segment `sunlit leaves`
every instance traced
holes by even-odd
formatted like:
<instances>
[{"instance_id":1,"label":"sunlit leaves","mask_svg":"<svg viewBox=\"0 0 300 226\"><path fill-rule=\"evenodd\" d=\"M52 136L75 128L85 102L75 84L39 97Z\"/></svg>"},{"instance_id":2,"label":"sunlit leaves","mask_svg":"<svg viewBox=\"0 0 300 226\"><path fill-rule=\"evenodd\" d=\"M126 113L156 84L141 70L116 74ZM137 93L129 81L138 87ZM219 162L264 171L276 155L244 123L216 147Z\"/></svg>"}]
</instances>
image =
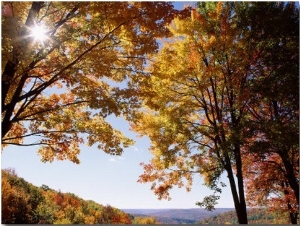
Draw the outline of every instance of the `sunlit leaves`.
<instances>
[{"instance_id":1,"label":"sunlit leaves","mask_svg":"<svg viewBox=\"0 0 300 226\"><path fill-rule=\"evenodd\" d=\"M233 16L234 12L229 4L220 3L201 8L206 12L200 13L194 10L189 18L175 18L170 26L173 36L154 57L154 61L150 66L151 76L140 83L145 107L141 112L133 128L141 134L149 137L151 141L150 150L154 157L149 164L144 164L144 173L140 177L140 182L152 182L152 189L159 198L169 198L169 190L175 185L182 187L185 183L188 189L192 182L192 174L196 173L202 176L206 185L216 192L220 192L222 185L219 179L224 170L228 175L235 204L242 214L238 214L241 222L246 222L246 205L244 200L241 149L244 139L242 131L242 125L246 115L246 105L249 100L249 90L247 84L249 63L245 57L249 50L241 38L243 31L237 29L238 18ZM205 199L201 204L206 205L208 209L212 209L217 200L217 194ZM234 173L237 174L238 187L235 182Z\"/></svg>"},{"instance_id":2,"label":"sunlit leaves","mask_svg":"<svg viewBox=\"0 0 300 226\"><path fill-rule=\"evenodd\" d=\"M66 159L78 163L79 145L85 141L90 145L96 145L107 153L120 155L123 149L134 142L115 129L104 119L109 115L122 116L129 119L134 112L134 108L139 107L139 102L136 98L137 91L135 83L138 75L145 76L143 69L147 60L146 55L155 52L158 47L156 39L166 37L169 33L165 25L170 23L176 12L170 3L162 2L122 2L118 3L110 2L79 2L15 3L3 3L3 41L2 61L3 69L2 83L4 88L2 92L2 119L2 145L8 144L25 145L37 145L41 147L38 151L44 161L52 161L57 158L61 160ZM47 28L46 39L42 45L34 41L32 32L36 26L41 24ZM34 137L34 142L27 142L27 137Z\"/></svg>"}]
</instances>

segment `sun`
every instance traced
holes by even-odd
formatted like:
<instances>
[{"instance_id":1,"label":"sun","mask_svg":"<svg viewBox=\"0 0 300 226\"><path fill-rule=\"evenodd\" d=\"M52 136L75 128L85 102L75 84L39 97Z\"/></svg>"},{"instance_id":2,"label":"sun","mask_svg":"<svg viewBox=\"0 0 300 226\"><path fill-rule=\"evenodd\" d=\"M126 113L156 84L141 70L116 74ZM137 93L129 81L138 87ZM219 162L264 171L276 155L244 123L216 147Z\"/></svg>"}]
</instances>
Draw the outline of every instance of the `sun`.
<instances>
[{"instance_id":1,"label":"sun","mask_svg":"<svg viewBox=\"0 0 300 226\"><path fill-rule=\"evenodd\" d=\"M31 36L33 37L35 42L39 42L42 43L48 39L47 32L48 34L48 30L42 25L39 25L37 24L35 25L31 28L30 29Z\"/></svg>"}]
</instances>

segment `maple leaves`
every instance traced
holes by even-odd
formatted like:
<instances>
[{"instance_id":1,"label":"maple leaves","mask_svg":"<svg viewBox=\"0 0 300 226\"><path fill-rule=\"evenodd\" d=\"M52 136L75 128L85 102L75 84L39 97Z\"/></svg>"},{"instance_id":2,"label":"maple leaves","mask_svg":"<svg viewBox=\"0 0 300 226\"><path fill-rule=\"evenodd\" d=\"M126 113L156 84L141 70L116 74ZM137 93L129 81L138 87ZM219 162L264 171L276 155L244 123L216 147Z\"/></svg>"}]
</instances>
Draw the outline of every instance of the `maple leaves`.
<instances>
[{"instance_id":1,"label":"maple leaves","mask_svg":"<svg viewBox=\"0 0 300 226\"><path fill-rule=\"evenodd\" d=\"M121 154L124 147L131 145L133 141L125 137L120 131L114 130L105 118L112 114L129 118L134 109L140 105L136 98L135 81L138 74L144 74L143 69L146 62L146 54L155 52L158 47L156 38L168 35L168 30L164 25L170 22L176 12L170 3L159 2L155 3L124 2L120 3L106 2L79 3L71 2L36 2L32 3L2 3L5 9L3 13L2 90L2 145L35 145L40 146L39 153L44 161L52 161L56 158L61 160L66 159L79 163L78 154L80 150L79 145L84 142L86 137L88 146L97 144L99 148L110 154ZM45 35L47 40L42 43L33 40L31 29L38 24L44 26L47 31ZM122 83L122 87L115 87L113 83ZM26 138L34 137L33 142Z\"/></svg>"}]
</instances>

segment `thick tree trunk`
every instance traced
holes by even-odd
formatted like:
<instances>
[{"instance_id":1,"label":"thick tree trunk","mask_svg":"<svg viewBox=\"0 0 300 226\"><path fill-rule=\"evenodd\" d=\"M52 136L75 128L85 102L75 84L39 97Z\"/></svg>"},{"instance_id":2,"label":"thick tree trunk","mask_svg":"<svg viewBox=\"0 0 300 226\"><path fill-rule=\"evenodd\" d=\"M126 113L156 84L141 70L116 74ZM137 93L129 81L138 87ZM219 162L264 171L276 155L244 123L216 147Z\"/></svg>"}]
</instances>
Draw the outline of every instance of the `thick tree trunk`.
<instances>
[{"instance_id":1,"label":"thick tree trunk","mask_svg":"<svg viewBox=\"0 0 300 226\"><path fill-rule=\"evenodd\" d=\"M5 66L4 71L2 75L2 93L1 91L2 97L2 115L1 134L2 138L7 134L10 129L12 124L11 119L13 113L14 107L17 103L13 104L11 99L10 103L6 103L6 99L9 92L9 90L13 82L16 69L18 62L19 61L14 62L10 61L8 61ZM15 96L15 95L16 94L12 95Z\"/></svg>"},{"instance_id":2,"label":"thick tree trunk","mask_svg":"<svg viewBox=\"0 0 300 226\"><path fill-rule=\"evenodd\" d=\"M10 103L7 104L6 107L5 113L2 122L2 135L1 133L2 138L8 133L11 128L13 122L13 118L12 118L14 110L17 104L21 93L22 93L23 87L25 83L28 76L27 74L26 74L22 76L20 81L18 84L10 102Z\"/></svg>"},{"instance_id":3,"label":"thick tree trunk","mask_svg":"<svg viewBox=\"0 0 300 226\"><path fill-rule=\"evenodd\" d=\"M241 217L244 221L245 218L247 223L247 213L245 197L244 187L244 183L242 171L242 162L240 150L240 144L235 144L235 156L236 164L237 178L239 195L240 211Z\"/></svg>"},{"instance_id":4,"label":"thick tree trunk","mask_svg":"<svg viewBox=\"0 0 300 226\"><path fill-rule=\"evenodd\" d=\"M298 214L291 212L289 213L290 217L290 220L291 224L297 224Z\"/></svg>"},{"instance_id":5,"label":"thick tree trunk","mask_svg":"<svg viewBox=\"0 0 300 226\"><path fill-rule=\"evenodd\" d=\"M279 154L283 162L286 172L286 177L288 181L290 186L293 190L297 201L298 204L299 202L299 185L296 178L295 173L293 166L289 160L288 153L287 151L280 151Z\"/></svg>"},{"instance_id":6,"label":"thick tree trunk","mask_svg":"<svg viewBox=\"0 0 300 226\"><path fill-rule=\"evenodd\" d=\"M2 89L1 93L2 97L2 113L4 112L6 108L5 107L5 102L9 89L14 77L14 75L16 71L17 62L8 61L6 65L5 66L2 76Z\"/></svg>"},{"instance_id":7,"label":"thick tree trunk","mask_svg":"<svg viewBox=\"0 0 300 226\"><path fill-rule=\"evenodd\" d=\"M298 212L295 212L295 209L294 211L290 203L288 203L288 207L290 222L292 224L297 224L298 214L299 216L299 209ZM285 191L285 195L288 195L289 192L287 191Z\"/></svg>"},{"instance_id":8,"label":"thick tree trunk","mask_svg":"<svg viewBox=\"0 0 300 226\"><path fill-rule=\"evenodd\" d=\"M242 191L243 193L243 190L238 192L234 178L234 174L233 173L232 168L229 157L227 154L225 158L226 163L226 167L225 168L227 172L230 185L231 191L233 198L235 208L239 224L248 224L247 216L246 205L245 201L244 194L242 194L242 201L243 199L242 203L239 196L240 193L240 196ZM239 177L238 179L238 184L240 184Z\"/></svg>"}]
</instances>

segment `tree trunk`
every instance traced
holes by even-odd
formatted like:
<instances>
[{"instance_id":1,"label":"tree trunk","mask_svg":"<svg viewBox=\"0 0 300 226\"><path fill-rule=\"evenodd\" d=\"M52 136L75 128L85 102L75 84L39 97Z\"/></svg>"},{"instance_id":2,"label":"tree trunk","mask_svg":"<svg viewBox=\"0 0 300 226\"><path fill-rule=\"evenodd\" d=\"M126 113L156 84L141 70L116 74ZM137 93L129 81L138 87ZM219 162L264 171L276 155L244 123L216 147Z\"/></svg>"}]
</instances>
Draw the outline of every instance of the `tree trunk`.
<instances>
[{"instance_id":1,"label":"tree trunk","mask_svg":"<svg viewBox=\"0 0 300 226\"><path fill-rule=\"evenodd\" d=\"M5 102L7 95L9 91L9 89L14 77L14 75L16 71L17 62L8 61L5 66L2 76L2 87L1 87L2 89L1 93L2 97L2 113L4 112L6 108L5 107Z\"/></svg>"},{"instance_id":2,"label":"tree trunk","mask_svg":"<svg viewBox=\"0 0 300 226\"><path fill-rule=\"evenodd\" d=\"M244 200L242 203L241 201L237 191L236 184L234 179L234 175L232 169L232 168L228 154L227 153L225 158L226 164L225 169L227 172L229 181L232 195L238 220L239 224L248 224L246 206L246 205L244 197L244 193L242 196L242 200ZM240 195L243 190L242 191L238 191ZM237 182L240 183L240 181Z\"/></svg>"},{"instance_id":3,"label":"tree trunk","mask_svg":"<svg viewBox=\"0 0 300 226\"><path fill-rule=\"evenodd\" d=\"M18 84L18 86L15 91L10 102L10 103L7 104L6 107L5 113L2 122L2 135L1 133L2 138L8 133L11 128L13 121L12 117L13 115L14 110L17 104L21 93L22 93L23 87L25 83L28 76L27 74L26 74L22 76L20 81Z\"/></svg>"},{"instance_id":4,"label":"tree trunk","mask_svg":"<svg viewBox=\"0 0 300 226\"><path fill-rule=\"evenodd\" d=\"M244 188L244 184L242 170L242 162L240 150L240 144L235 144L235 158L236 162L237 178L239 195L241 218L247 220L247 212L246 205Z\"/></svg>"},{"instance_id":5,"label":"tree trunk","mask_svg":"<svg viewBox=\"0 0 300 226\"><path fill-rule=\"evenodd\" d=\"M286 177L288 181L290 186L293 190L297 201L298 204L299 202L299 185L297 181L297 179L295 175L293 166L289 160L288 156L287 151L280 151L279 154L283 162L286 172Z\"/></svg>"},{"instance_id":6,"label":"tree trunk","mask_svg":"<svg viewBox=\"0 0 300 226\"><path fill-rule=\"evenodd\" d=\"M291 224L297 224L297 220L298 216L297 218L298 214L291 212L289 213Z\"/></svg>"}]
</instances>

